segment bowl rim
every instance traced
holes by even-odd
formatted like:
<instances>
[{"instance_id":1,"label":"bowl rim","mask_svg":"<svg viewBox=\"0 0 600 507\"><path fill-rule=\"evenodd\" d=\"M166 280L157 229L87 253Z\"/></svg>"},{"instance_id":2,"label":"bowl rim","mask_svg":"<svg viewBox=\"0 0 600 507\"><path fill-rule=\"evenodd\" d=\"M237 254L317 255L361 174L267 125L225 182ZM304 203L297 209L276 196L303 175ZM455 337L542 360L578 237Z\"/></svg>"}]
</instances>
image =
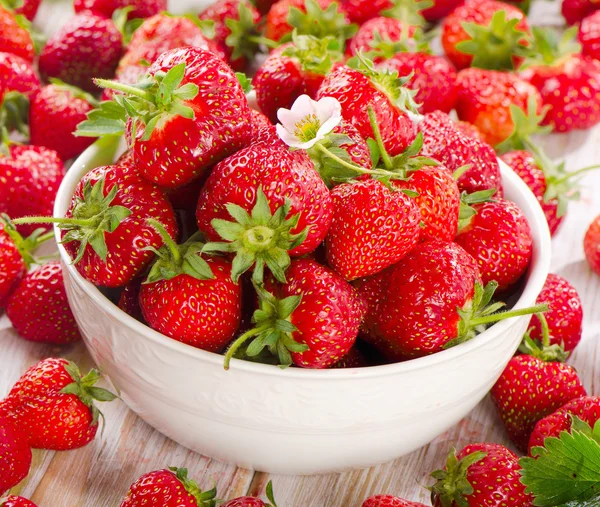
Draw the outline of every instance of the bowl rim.
<instances>
[{"instance_id":1,"label":"bowl rim","mask_svg":"<svg viewBox=\"0 0 600 507\"><path fill-rule=\"evenodd\" d=\"M431 355L391 364L351 368L327 369L285 368L233 358L230 364L231 370L264 375L281 379L351 379L393 375L450 362L458 355L467 354L484 346L506 332L519 317L502 321L493 325L469 341ZM60 242L60 229L54 224L55 236L61 260L69 276L103 312L107 313L130 330L161 346L209 364L223 368L223 355L203 350L168 337L131 317L101 293L99 289L80 275ZM540 292L549 273L551 256L551 238L546 219L536 198L522 179L499 158L502 180L508 180L522 194L529 206L532 216L528 218L534 237L532 263L527 274L528 279L518 300L513 308L517 309L532 305ZM102 150L111 153L110 157L113 161L121 140L115 138L105 138L97 141L85 150L74 162L64 178L57 193L53 216L64 216L72 197L72 193L77 183L83 175L101 164L96 162Z\"/></svg>"}]
</instances>

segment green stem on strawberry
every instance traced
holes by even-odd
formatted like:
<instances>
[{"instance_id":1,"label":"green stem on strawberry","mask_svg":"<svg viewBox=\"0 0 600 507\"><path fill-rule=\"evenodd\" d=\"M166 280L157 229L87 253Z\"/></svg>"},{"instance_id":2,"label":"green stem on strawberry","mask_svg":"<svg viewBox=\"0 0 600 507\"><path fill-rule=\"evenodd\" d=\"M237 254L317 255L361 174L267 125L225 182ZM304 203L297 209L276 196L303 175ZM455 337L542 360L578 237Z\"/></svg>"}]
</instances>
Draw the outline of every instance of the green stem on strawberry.
<instances>
[{"instance_id":1,"label":"green stem on strawberry","mask_svg":"<svg viewBox=\"0 0 600 507\"><path fill-rule=\"evenodd\" d=\"M168 233L162 224L153 218L147 219L147 223L153 227L160 234L163 239L164 243L169 249L174 261L178 263L181 259L181 255L178 246L172 238Z\"/></svg>"},{"instance_id":2,"label":"green stem on strawberry","mask_svg":"<svg viewBox=\"0 0 600 507\"><path fill-rule=\"evenodd\" d=\"M543 347L550 347L550 335L548 323L543 313L539 313L535 315L539 320L541 325L542 331L542 343Z\"/></svg>"},{"instance_id":3,"label":"green stem on strawberry","mask_svg":"<svg viewBox=\"0 0 600 507\"><path fill-rule=\"evenodd\" d=\"M282 45L278 42L263 36L249 36L248 35L247 40L254 43L258 45L263 45L270 49L274 49Z\"/></svg>"},{"instance_id":4,"label":"green stem on strawberry","mask_svg":"<svg viewBox=\"0 0 600 507\"><path fill-rule=\"evenodd\" d=\"M24 217L11 220L17 225L30 224L58 224L73 225L88 226L93 224L93 219L76 219L70 218L50 217L45 217L41 216L37 217Z\"/></svg>"},{"instance_id":5,"label":"green stem on strawberry","mask_svg":"<svg viewBox=\"0 0 600 507\"><path fill-rule=\"evenodd\" d=\"M229 369L230 362L233 357L240 347L243 346L246 341L255 336L259 334L268 328L268 326L261 326L263 327L253 328L249 330L244 333L233 342L228 349L225 355L224 364L224 369L227 370Z\"/></svg>"},{"instance_id":6,"label":"green stem on strawberry","mask_svg":"<svg viewBox=\"0 0 600 507\"><path fill-rule=\"evenodd\" d=\"M552 183L556 185L563 183L569 180L574 177L579 176L584 173L600 169L600 164L590 166L574 171L568 173L564 176L559 179L553 180Z\"/></svg>"},{"instance_id":7,"label":"green stem on strawberry","mask_svg":"<svg viewBox=\"0 0 600 507\"><path fill-rule=\"evenodd\" d=\"M549 310L547 304L539 304L534 306L517 310L512 310L503 312L495 313L494 314L473 319L469 322L474 326L478 326L494 323L504 319L533 314Z\"/></svg>"},{"instance_id":8,"label":"green stem on strawberry","mask_svg":"<svg viewBox=\"0 0 600 507\"><path fill-rule=\"evenodd\" d=\"M133 95L149 102L154 102L154 96L149 92L144 91L137 87L116 81L97 78L94 78L94 83L101 88L105 89L109 89L122 92L126 94Z\"/></svg>"},{"instance_id":9,"label":"green stem on strawberry","mask_svg":"<svg viewBox=\"0 0 600 507\"><path fill-rule=\"evenodd\" d=\"M33 257L32 252L45 242L51 239L54 235L53 231L44 232L43 228L36 229L30 236L24 239L15 227L15 222L10 219L7 214L0 214L0 223L6 232L12 240L17 248L28 270L34 264L40 264L46 257Z\"/></svg>"},{"instance_id":10,"label":"green stem on strawberry","mask_svg":"<svg viewBox=\"0 0 600 507\"><path fill-rule=\"evenodd\" d=\"M384 145L381 134L373 107L370 104L368 107L368 114L370 122L375 138L375 140L379 149L379 153L382 161L387 170L393 170L393 163L391 158L387 152Z\"/></svg>"},{"instance_id":11,"label":"green stem on strawberry","mask_svg":"<svg viewBox=\"0 0 600 507\"><path fill-rule=\"evenodd\" d=\"M523 340L519 348L520 353L527 354L547 362L564 362L569 357L569 353L564 350L564 344L551 344L551 340L550 331L547 320L542 312L535 315L539 320L542 331L542 339L540 343L532 339L530 335L531 328L524 335Z\"/></svg>"},{"instance_id":12,"label":"green stem on strawberry","mask_svg":"<svg viewBox=\"0 0 600 507\"><path fill-rule=\"evenodd\" d=\"M362 174L369 174L373 176L377 176L388 177L395 175L389 171L377 169L367 169L357 165L348 162L337 156L333 153L327 148L320 143L318 143L314 146L324 154L339 164L357 173Z\"/></svg>"}]
</instances>

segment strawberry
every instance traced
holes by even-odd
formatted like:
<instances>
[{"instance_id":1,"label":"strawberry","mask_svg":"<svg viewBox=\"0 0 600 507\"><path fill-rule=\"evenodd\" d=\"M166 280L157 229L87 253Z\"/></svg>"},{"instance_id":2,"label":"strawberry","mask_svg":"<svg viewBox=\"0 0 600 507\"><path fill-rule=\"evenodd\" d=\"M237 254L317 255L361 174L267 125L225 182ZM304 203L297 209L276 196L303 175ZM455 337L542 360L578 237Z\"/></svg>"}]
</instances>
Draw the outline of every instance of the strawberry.
<instances>
[{"instance_id":1,"label":"strawberry","mask_svg":"<svg viewBox=\"0 0 600 507\"><path fill-rule=\"evenodd\" d=\"M0 498L2 494L16 485L27 476L31 465L32 458L32 454L26 438L19 426L14 424L10 419L0 414Z\"/></svg>"},{"instance_id":2,"label":"strawberry","mask_svg":"<svg viewBox=\"0 0 600 507\"><path fill-rule=\"evenodd\" d=\"M584 250L587 261L593 271L600 275L600 216L598 216L591 223L586 232L584 239Z\"/></svg>"},{"instance_id":3,"label":"strawberry","mask_svg":"<svg viewBox=\"0 0 600 507\"><path fill-rule=\"evenodd\" d=\"M362 24L357 32L348 44L348 54L355 56L360 52L382 51L389 50L393 50L403 46L405 47L411 44L411 40L415 34L416 26L409 24L404 20L391 17L379 16L371 19Z\"/></svg>"},{"instance_id":4,"label":"strawberry","mask_svg":"<svg viewBox=\"0 0 600 507\"><path fill-rule=\"evenodd\" d=\"M391 0L340 0L340 6L342 10L351 22L361 25L367 22L371 19L379 16L384 10L392 8L394 4Z\"/></svg>"},{"instance_id":5,"label":"strawberry","mask_svg":"<svg viewBox=\"0 0 600 507\"><path fill-rule=\"evenodd\" d=\"M52 261L32 271L24 277L11 293L6 306L6 313L17 333L26 340L54 344L65 344L80 340L81 336L68 302L64 285L62 267L58 261Z\"/></svg>"},{"instance_id":6,"label":"strawberry","mask_svg":"<svg viewBox=\"0 0 600 507\"><path fill-rule=\"evenodd\" d=\"M418 124L418 130L423 133L423 144L422 155L437 160L453 172L461 168L461 174L458 178L459 189L468 193L472 193L483 190L497 189L496 196L501 195L501 175L495 152L489 145L471 136L463 134L447 114L437 111L425 115L424 119ZM470 166L466 170L462 171L466 166Z\"/></svg>"},{"instance_id":7,"label":"strawberry","mask_svg":"<svg viewBox=\"0 0 600 507\"><path fill-rule=\"evenodd\" d=\"M141 273L153 258L154 253L148 249L157 249L163 244L160 235L145 221L150 217L160 221L172 237L177 237L178 233L174 212L163 191L139 176L135 168L115 165L95 168L84 176L77 185L66 218L37 217L21 219L26 222L58 223L62 231L62 242L80 273L88 280L97 285L111 287L118 287L124 285Z\"/></svg>"},{"instance_id":8,"label":"strawberry","mask_svg":"<svg viewBox=\"0 0 600 507\"><path fill-rule=\"evenodd\" d=\"M354 368L371 366L372 364L369 357L366 356L358 346L358 340L351 348L347 354L340 358L337 362L333 364L330 368Z\"/></svg>"},{"instance_id":9,"label":"strawberry","mask_svg":"<svg viewBox=\"0 0 600 507\"><path fill-rule=\"evenodd\" d=\"M86 114L97 105L97 101L90 95L75 87L63 84L50 84L41 89L31 101L29 115L30 140L33 145L44 146L57 152L61 159L66 160L76 157L94 142L94 138L77 137L73 135L78 124L86 119Z\"/></svg>"},{"instance_id":10,"label":"strawberry","mask_svg":"<svg viewBox=\"0 0 600 507\"><path fill-rule=\"evenodd\" d=\"M261 18L260 12L247 0L218 0L199 14L200 20L213 22L215 35L213 39L222 49L226 56L226 61L236 70L242 70L254 57L258 49L259 32L257 26Z\"/></svg>"},{"instance_id":11,"label":"strawberry","mask_svg":"<svg viewBox=\"0 0 600 507\"><path fill-rule=\"evenodd\" d=\"M35 54L33 41L31 36L27 29L23 27L16 17L14 13L4 7L0 3L0 51L14 54L30 62L33 61Z\"/></svg>"},{"instance_id":12,"label":"strawberry","mask_svg":"<svg viewBox=\"0 0 600 507\"><path fill-rule=\"evenodd\" d=\"M600 4L595 0L562 0L561 11L568 25L574 25L583 20L587 16L600 9Z\"/></svg>"},{"instance_id":13,"label":"strawberry","mask_svg":"<svg viewBox=\"0 0 600 507\"><path fill-rule=\"evenodd\" d=\"M111 18L115 10L130 7L133 9L127 14L130 19L137 18L148 18L167 10L167 0L74 0L73 6L76 13L80 13L86 11L90 11L95 15L107 18Z\"/></svg>"},{"instance_id":14,"label":"strawberry","mask_svg":"<svg viewBox=\"0 0 600 507\"><path fill-rule=\"evenodd\" d=\"M425 507L424 504L409 501L390 495L375 495L368 498L362 503L362 507Z\"/></svg>"},{"instance_id":15,"label":"strawberry","mask_svg":"<svg viewBox=\"0 0 600 507\"><path fill-rule=\"evenodd\" d=\"M542 105L547 107L547 113L544 119L544 125L551 125L556 132L566 132L576 129L589 129L600 121L600 62L580 53L578 45L572 43L573 30L567 31L560 40L552 31L536 27L534 31L537 47L541 48L539 57L530 59L528 66L520 72L521 77L531 83L539 90L542 100Z\"/></svg>"},{"instance_id":16,"label":"strawberry","mask_svg":"<svg viewBox=\"0 0 600 507\"><path fill-rule=\"evenodd\" d=\"M212 250L237 251L238 260L234 262L234 280L257 261L254 272L259 279L265 263L280 281L286 280L283 274L289 262L289 256L300 256L314 251L324 239L332 220L332 201L327 188L305 152L301 150L292 152L282 143L272 144L259 143L239 151L215 166L200 194L196 215L198 226L210 241L219 241L222 237L228 243L214 243L206 246L204 251ZM247 223L245 218L250 211L253 215ZM226 222L234 217L236 223Z\"/></svg>"},{"instance_id":17,"label":"strawberry","mask_svg":"<svg viewBox=\"0 0 600 507\"><path fill-rule=\"evenodd\" d=\"M184 245L177 246L159 222L151 220L151 224L160 232L166 244L158 252L156 261L153 265L145 282L141 287L139 301L144 319L153 328L174 339L202 349L217 352L232 340L240 324L242 295L240 284L231 280L231 263L221 258L204 258L199 254L204 244L194 235Z\"/></svg>"},{"instance_id":18,"label":"strawberry","mask_svg":"<svg viewBox=\"0 0 600 507\"><path fill-rule=\"evenodd\" d=\"M105 103L88 115L90 120L81 124L78 132L83 135L94 136L107 129L101 128L107 118L113 120L114 128L109 134L119 134L123 132L127 118L126 132L138 171L147 179L164 187L174 188L185 185L203 174L206 169L247 144L252 133L250 111L244 91L232 70L226 63L208 51L191 47L173 49L162 54L149 68L146 78L137 85L127 85L112 81L96 80L100 86L123 92L127 95L114 96L119 109L116 122L114 116L115 104Z\"/></svg>"},{"instance_id":19,"label":"strawberry","mask_svg":"<svg viewBox=\"0 0 600 507\"><path fill-rule=\"evenodd\" d=\"M555 274L549 274L542 290L536 299L536 303L545 303L549 309L544 315L548 329L550 344L563 346L566 352L571 352L578 344L581 338L583 313L581 300L575 288L564 278ZM544 326L539 318L533 315L528 332L531 338L538 341L542 339Z\"/></svg>"},{"instance_id":20,"label":"strawberry","mask_svg":"<svg viewBox=\"0 0 600 507\"><path fill-rule=\"evenodd\" d=\"M0 103L5 99L7 94L11 92L18 92L31 98L40 88L41 84L31 63L24 59L11 53L4 52L0 52Z\"/></svg>"},{"instance_id":21,"label":"strawberry","mask_svg":"<svg viewBox=\"0 0 600 507\"><path fill-rule=\"evenodd\" d=\"M9 156L5 156L0 153L0 182L0 212L8 214L12 218L16 218L31 215L52 215L55 197L65 172L63 162L55 151L42 147L23 145L11 145L9 149ZM17 228L22 235L31 235L39 225L27 224L20 224Z\"/></svg>"},{"instance_id":22,"label":"strawberry","mask_svg":"<svg viewBox=\"0 0 600 507\"><path fill-rule=\"evenodd\" d=\"M493 282L482 288L477 262L458 244L436 240L418 244L401 262L360 283L359 291L368 308L363 327L366 333L364 338L380 350L386 358L394 361L428 355L471 339L488 324L510 317L546 309L545 304L522 310L494 313L503 305L499 303L489 305L496 286ZM426 328L420 325L424 318L427 322Z\"/></svg>"},{"instance_id":23,"label":"strawberry","mask_svg":"<svg viewBox=\"0 0 600 507\"><path fill-rule=\"evenodd\" d=\"M462 4L464 0L433 0L433 5L426 9L422 13L426 20L430 22L444 19L447 16L457 7Z\"/></svg>"},{"instance_id":24,"label":"strawberry","mask_svg":"<svg viewBox=\"0 0 600 507\"><path fill-rule=\"evenodd\" d=\"M434 507L468 507L493 506L528 507L532 506L533 497L525 492L525 487L520 481L520 467L517 456L507 448L498 444L483 443L467 445L456 455L454 449L449 455L444 470L434 471L431 475L438 482L431 488L432 494L432 500Z\"/></svg>"},{"instance_id":25,"label":"strawberry","mask_svg":"<svg viewBox=\"0 0 600 507\"><path fill-rule=\"evenodd\" d=\"M3 0L3 4L14 11L14 13L18 15L22 15L29 21L33 21L41 4L41 0Z\"/></svg>"},{"instance_id":26,"label":"strawberry","mask_svg":"<svg viewBox=\"0 0 600 507\"><path fill-rule=\"evenodd\" d=\"M246 496L235 498L224 503L219 507L278 507L274 499L273 494L272 482L270 480L266 487L266 494L268 499L270 503L267 503L256 497L252 496Z\"/></svg>"},{"instance_id":27,"label":"strawberry","mask_svg":"<svg viewBox=\"0 0 600 507\"><path fill-rule=\"evenodd\" d=\"M216 492L214 488L203 493L195 481L187 477L187 469L183 468L170 467L168 469L153 471L142 476L130 486L129 490L121 502L120 507L215 507L215 498Z\"/></svg>"},{"instance_id":28,"label":"strawberry","mask_svg":"<svg viewBox=\"0 0 600 507\"><path fill-rule=\"evenodd\" d=\"M492 281L497 282L499 290L504 291L517 282L528 268L532 256L533 242L529 224L525 216L515 203L501 199L496 199L492 201L474 205L475 215L470 218L467 223L463 224L454 241L471 254L478 264L482 280L486 284Z\"/></svg>"},{"instance_id":29,"label":"strawberry","mask_svg":"<svg viewBox=\"0 0 600 507\"><path fill-rule=\"evenodd\" d=\"M328 75L323 82L317 94L318 98L330 96L338 100L341 105L343 118L354 125L364 139L374 137L368 110L369 105L373 108L377 124L381 126L381 136L387 152L392 156L402 153L415 139L415 130L407 111L416 111L411 91L403 87L406 82L405 78L399 78L397 72L384 69L376 69L370 61L361 57L357 69L341 66Z\"/></svg>"},{"instance_id":30,"label":"strawberry","mask_svg":"<svg viewBox=\"0 0 600 507\"><path fill-rule=\"evenodd\" d=\"M277 111L282 107L289 109L299 96L306 94L312 98L316 98L317 92L325 77L332 69L338 66L335 62L342 58L341 51L330 48L336 44L331 37L320 39L306 35L299 35L293 34L293 43L284 44L270 53L253 78L253 86L256 92L256 99L259 107L272 123L277 123Z\"/></svg>"},{"instance_id":31,"label":"strawberry","mask_svg":"<svg viewBox=\"0 0 600 507\"><path fill-rule=\"evenodd\" d=\"M596 11L581 21L578 33L578 40L582 47L582 54L597 60L600 59L600 11Z\"/></svg>"},{"instance_id":32,"label":"strawberry","mask_svg":"<svg viewBox=\"0 0 600 507\"><path fill-rule=\"evenodd\" d=\"M421 218L418 205L403 192L390 190L380 181L371 179L358 182L344 183L335 187L331 193L333 204L333 218L326 240L327 263L346 280L352 280L374 274L399 261L415 246L419 239Z\"/></svg>"},{"instance_id":33,"label":"strawberry","mask_svg":"<svg viewBox=\"0 0 600 507\"><path fill-rule=\"evenodd\" d=\"M23 497L10 495L4 499L0 499L0 507L38 507L33 502Z\"/></svg>"},{"instance_id":34,"label":"strawberry","mask_svg":"<svg viewBox=\"0 0 600 507\"><path fill-rule=\"evenodd\" d=\"M395 54L390 58L380 63L379 67L397 71L401 77L413 73L412 77L406 82L406 86L416 91L414 99L418 106L418 111L423 115L437 110L449 113L455 106L458 94L457 83L457 74L452 64L442 57L424 52L401 52Z\"/></svg>"},{"instance_id":35,"label":"strawberry","mask_svg":"<svg viewBox=\"0 0 600 507\"><path fill-rule=\"evenodd\" d=\"M19 426L27 436L30 446L34 448L57 450L68 450L82 447L92 441L98 429L98 417L101 415L93 401L113 401L116 397L112 393L94 385L101 377L98 371L92 369L86 376L82 377L78 368L75 364L64 359L48 358L31 367L12 388L5 401L9 410L8 414Z\"/></svg>"},{"instance_id":36,"label":"strawberry","mask_svg":"<svg viewBox=\"0 0 600 507\"><path fill-rule=\"evenodd\" d=\"M123 288L119 298L117 306L127 314L140 322L144 322L143 316L139 301L139 294L140 294L142 279L134 279L126 285Z\"/></svg>"},{"instance_id":37,"label":"strawberry","mask_svg":"<svg viewBox=\"0 0 600 507\"><path fill-rule=\"evenodd\" d=\"M510 439L521 450L526 452L531 433L537 421L550 414L572 399L585 396L586 392L574 368L561 362L565 360L566 354L560 345L550 346L550 336L546 330L539 346L526 334L522 349L526 353L512 358L492 388L491 395Z\"/></svg>"},{"instance_id":38,"label":"strawberry","mask_svg":"<svg viewBox=\"0 0 600 507\"><path fill-rule=\"evenodd\" d=\"M557 437L563 432L569 432L572 427L573 417L577 417L592 427L594 427L596 423L600 418L600 397L593 397L583 396L570 401L551 414L538 421L531 435L529 442L529 452L531 456L533 447L545 446L545 440L550 437Z\"/></svg>"},{"instance_id":39,"label":"strawberry","mask_svg":"<svg viewBox=\"0 0 600 507\"><path fill-rule=\"evenodd\" d=\"M91 77L104 78L109 78L113 77L122 52L122 36L112 20L103 18L86 11L74 16L57 32L50 38L40 55L39 62L40 72L45 79L52 77L91 92L97 91Z\"/></svg>"},{"instance_id":40,"label":"strawberry","mask_svg":"<svg viewBox=\"0 0 600 507\"><path fill-rule=\"evenodd\" d=\"M497 71L472 68L463 70L458 73L457 83L458 93L456 105L456 110L459 118L475 125L482 134L484 141L493 146L507 139L514 130L510 107L513 104L522 109L526 109L528 100L533 97L537 104L541 104L541 98L536 88L516 75Z\"/></svg>"},{"instance_id":41,"label":"strawberry","mask_svg":"<svg viewBox=\"0 0 600 507\"><path fill-rule=\"evenodd\" d=\"M468 122L463 121L459 121L455 122L455 128L461 133L466 136L483 141L483 135L476 126Z\"/></svg>"},{"instance_id":42,"label":"strawberry","mask_svg":"<svg viewBox=\"0 0 600 507\"><path fill-rule=\"evenodd\" d=\"M348 353L356 340L364 309L362 302L354 288L333 271L308 258L293 260L285 273L286 283L267 281L266 289L255 286L259 296L259 306L252 319L255 326L237 339L228 350L225 359L225 368L228 368L230 359L247 340L253 338L246 351L246 356L257 356L265 347L278 358L281 365L294 365L306 368L328 368Z\"/></svg>"},{"instance_id":43,"label":"strawberry","mask_svg":"<svg viewBox=\"0 0 600 507\"><path fill-rule=\"evenodd\" d=\"M518 67L522 59L518 56L525 54L527 43L526 37L530 31L525 14L518 8L509 4L495 0L482 0L473 2L468 1L459 6L446 17L443 23L441 40L445 53L452 63L459 69L471 66L490 69L510 69Z\"/></svg>"}]
</instances>

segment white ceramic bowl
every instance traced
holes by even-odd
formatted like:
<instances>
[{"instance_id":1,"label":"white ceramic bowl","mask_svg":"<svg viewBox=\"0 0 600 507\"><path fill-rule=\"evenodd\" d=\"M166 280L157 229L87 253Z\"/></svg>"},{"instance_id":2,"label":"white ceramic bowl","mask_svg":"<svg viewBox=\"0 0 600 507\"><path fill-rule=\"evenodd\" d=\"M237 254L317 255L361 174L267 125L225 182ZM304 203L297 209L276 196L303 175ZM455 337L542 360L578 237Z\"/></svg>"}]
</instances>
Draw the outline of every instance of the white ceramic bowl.
<instances>
[{"instance_id":1,"label":"white ceramic bowl","mask_svg":"<svg viewBox=\"0 0 600 507\"><path fill-rule=\"evenodd\" d=\"M516 318L496 324L469 342L430 356L392 365L353 369L325 370L285 369L233 359L230 371L223 370L223 357L172 340L134 320L109 301L97 288L82 278L71 264L64 249L59 246L69 300L91 355L132 410L158 430L183 445L205 455L251 469L284 474L310 474L365 467L393 459L421 447L458 422L485 396L516 349L527 326L529 317ZM507 166L502 165L505 195L520 206L532 226L534 251L527 284L515 308L533 305L544 283L550 266L550 238L544 215L530 190ZM114 142L102 140L88 149L70 169L59 190L55 207L55 216L65 216L76 183L89 169L112 162L117 148Z\"/></svg>"}]
</instances>

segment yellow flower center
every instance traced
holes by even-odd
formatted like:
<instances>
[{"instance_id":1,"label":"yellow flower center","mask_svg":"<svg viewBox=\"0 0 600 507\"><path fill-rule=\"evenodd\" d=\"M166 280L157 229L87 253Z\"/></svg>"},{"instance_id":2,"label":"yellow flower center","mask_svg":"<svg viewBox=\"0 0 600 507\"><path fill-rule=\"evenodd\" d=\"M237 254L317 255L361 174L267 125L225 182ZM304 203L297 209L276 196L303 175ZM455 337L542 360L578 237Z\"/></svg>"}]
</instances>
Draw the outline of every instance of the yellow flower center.
<instances>
[{"instance_id":1,"label":"yellow flower center","mask_svg":"<svg viewBox=\"0 0 600 507\"><path fill-rule=\"evenodd\" d=\"M295 124L295 129L294 134L297 138L303 142L307 142L313 139L317 136L318 131L321 126L321 122L314 113L306 116Z\"/></svg>"}]
</instances>

